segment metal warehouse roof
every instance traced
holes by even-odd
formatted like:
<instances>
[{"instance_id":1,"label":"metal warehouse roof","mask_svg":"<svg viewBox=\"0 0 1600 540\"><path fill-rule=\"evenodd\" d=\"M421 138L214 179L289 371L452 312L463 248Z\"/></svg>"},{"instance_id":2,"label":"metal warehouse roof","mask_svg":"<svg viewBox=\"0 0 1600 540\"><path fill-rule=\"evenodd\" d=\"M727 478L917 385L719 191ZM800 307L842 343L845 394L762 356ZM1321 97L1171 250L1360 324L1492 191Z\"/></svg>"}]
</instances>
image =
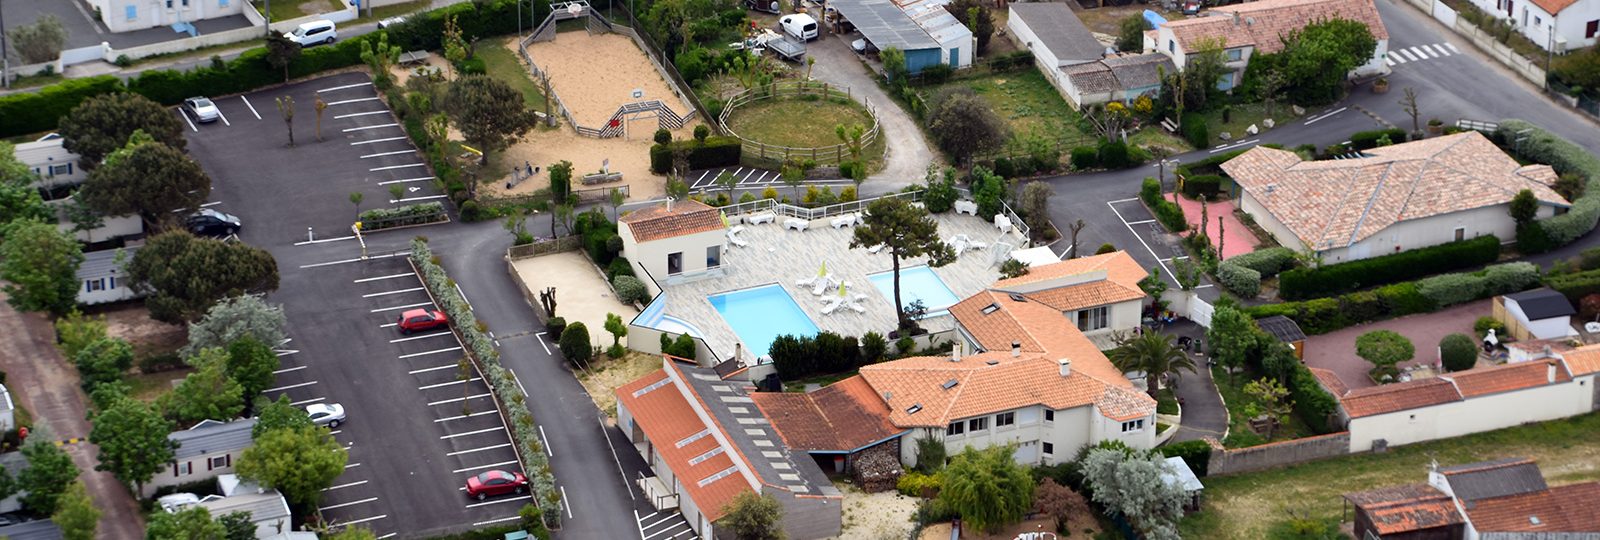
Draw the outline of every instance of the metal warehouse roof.
<instances>
[{"instance_id":1,"label":"metal warehouse roof","mask_svg":"<svg viewBox=\"0 0 1600 540\"><path fill-rule=\"evenodd\" d=\"M934 49L940 46L927 31L890 0L833 0L828 4L837 10L880 50L893 47L905 50Z\"/></svg>"},{"instance_id":2,"label":"metal warehouse roof","mask_svg":"<svg viewBox=\"0 0 1600 540\"><path fill-rule=\"evenodd\" d=\"M1049 50L1062 63L1073 63L1098 60L1105 56L1106 47L1100 43L1065 3L1015 3L1010 6L1010 16L1021 19L1040 41L1042 46Z\"/></svg>"}]
</instances>

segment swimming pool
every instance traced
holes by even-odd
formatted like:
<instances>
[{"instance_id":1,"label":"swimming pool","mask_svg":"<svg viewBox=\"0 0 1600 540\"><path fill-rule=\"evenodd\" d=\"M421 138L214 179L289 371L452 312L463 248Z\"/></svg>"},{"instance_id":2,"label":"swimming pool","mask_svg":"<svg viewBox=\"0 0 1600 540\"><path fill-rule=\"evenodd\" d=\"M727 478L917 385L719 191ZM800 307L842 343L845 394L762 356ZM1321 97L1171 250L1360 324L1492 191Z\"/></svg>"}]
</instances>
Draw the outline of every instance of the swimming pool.
<instances>
[{"instance_id":1,"label":"swimming pool","mask_svg":"<svg viewBox=\"0 0 1600 540\"><path fill-rule=\"evenodd\" d=\"M757 358L767 355L771 343L778 335L812 336L820 331L813 321L808 318L795 301L779 284L758 287L708 296L708 300L741 340L746 348Z\"/></svg>"},{"instance_id":2,"label":"swimming pool","mask_svg":"<svg viewBox=\"0 0 1600 540\"><path fill-rule=\"evenodd\" d=\"M916 300L921 300L926 308L928 315L942 315L959 300L944 282L925 264L901 269L900 273L901 297L903 304L908 306ZM889 271L870 275L869 279L885 298L893 305L894 299L894 271Z\"/></svg>"}]
</instances>

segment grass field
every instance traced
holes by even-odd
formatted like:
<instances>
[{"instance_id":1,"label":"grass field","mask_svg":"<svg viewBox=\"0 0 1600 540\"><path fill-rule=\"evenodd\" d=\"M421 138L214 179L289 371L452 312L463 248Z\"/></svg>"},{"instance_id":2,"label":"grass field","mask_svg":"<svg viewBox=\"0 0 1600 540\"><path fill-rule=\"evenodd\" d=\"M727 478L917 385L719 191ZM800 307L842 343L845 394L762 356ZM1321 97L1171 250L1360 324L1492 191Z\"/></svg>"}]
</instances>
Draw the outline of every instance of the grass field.
<instances>
[{"instance_id":1,"label":"grass field","mask_svg":"<svg viewBox=\"0 0 1600 540\"><path fill-rule=\"evenodd\" d=\"M1244 385L1260 376L1247 372L1236 374L1230 384L1227 374L1219 367L1213 367L1212 371L1213 377L1229 411L1229 435L1223 442L1228 448L1240 448L1316 435L1299 417L1291 414L1287 423L1279 426L1270 440L1249 430L1249 419L1244 411L1249 400L1243 390Z\"/></svg>"},{"instance_id":2,"label":"grass field","mask_svg":"<svg viewBox=\"0 0 1600 540\"><path fill-rule=\"evenodd\" d=\"M611 417L615 418L617 405L614 390L619 387L635 380L661 367L661 359L657 356L630 351L620 359L612 359L604 355L600 355L593 359L588 369L577 372L579 380L598 408Z\"/></svg>"},{"instance_id":3,"label":"grass field","mask_svg":"<svg viewBox=\"0 0 1600 540\"><path fill-rule=\"evenodd\" d=\"M871 126L872 120L863 107L853 102L841 103L837 101L816 99L810 100L785 97L760 101L739 106L728 118L729 129L750 140L773 145L802 148L830 146L841 143L834 130L837 125L854 125Z\"/></svg>"},{"instance_id":4,"label":"grass field","mask_svg":"<svg viewBox=\"0 0 1600 540\"><path fill-rule=\"evenodd\" d=\"M272 21L281 21L319 13L324 13L345 8L336 0L280 0L270 3L270 17ZM260 0L252 0L253 6L259 11L263 11L267 6L267 2Z\"/></svg>"},{"instance_id":5,"label":"grass field","mask_svg":"<svg viewBox=\"0 0 1600 540\"><path fill-rule=\"evenodd\" d=\"M1228 539L1263 539L1269 526L1289 518L1289 513L1314 519L1337 520L1342 510L1341 494L1392 485L1425 481L1428 464L1436 460L1442 467L1507 457L1529 457L1538 461L1548 483L1554 485L1600 480L1600 413L1438 441L1391 448L1384 454L1362 454L1251 474L1204 478L1205 490L1204 511L1187 517L1179 526L1183 538Z\"/></svg>"},{"instance_id":6,"label":"grass field","mask_svg":"<svg viewBox=\"0 0 1600 540\"><path fill-rule=\"evenodd\" d=\"M1220 139L1219 134L1225 132L1231 133L1232 141L1237 141L1254 136L1247 135L1245 130L1253 124L1263 131L1267 129L1263 122L1267 117L1264 103L1257 103L1232 104L1228 122L1222 122L1222 107L1218 106L1201 114L1207 122L1213 145L1224 144L1228 142ZM1274 107L1273 116L1276 122L1280 124L1291 118L1290 104L1280 103Z\"/></svg>"},{"instance_id":7,"label":"grass field","mask_svg":"<svg viewBox=\"0 0 1600 540\"><path fill-rule=\"evenodd\" d=\"M485 68L488 75L506 83L523 94L525 103L528 108L538 111L543 111L545 106L542 90L533 79L512 48L516 42L514 38L484 44L475 50L475 55L484 61Z\"/></svg>"},{"instance_id":8,"label":"grass field","mask_svg":"<svg viewBox=\"0 0 1600 540\"><path fill-rule=\"evenodd\" d=\"M1038 133L1048 138L1059 139L1070 146L1093 145L1094 136L1079 129L1078 121L1081 116L1066 102L1037 69L1030 68L1026 70L990 74L985 76L958 80L924 90L922 94L928 98L944 88L961 86L972 89L1009 125L1014 134Z\"/></svg>"}]
</instances>

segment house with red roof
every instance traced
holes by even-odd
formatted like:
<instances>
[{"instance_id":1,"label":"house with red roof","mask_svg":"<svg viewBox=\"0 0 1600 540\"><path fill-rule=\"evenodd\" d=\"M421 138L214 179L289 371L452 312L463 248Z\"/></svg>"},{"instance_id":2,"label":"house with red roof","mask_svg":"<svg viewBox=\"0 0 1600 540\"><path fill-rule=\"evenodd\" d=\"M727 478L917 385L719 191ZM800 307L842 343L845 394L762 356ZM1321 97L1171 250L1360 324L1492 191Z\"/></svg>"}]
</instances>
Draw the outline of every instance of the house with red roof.
<instances>
[{"instance_id":1,"label":"house with red roof","mask_svg":"<svg viewBox=\"0 0 1600 540\"><path fill-rule=\"evenodd\" d=\"M1208 8L1201 16L1163 22L1154 30L1146 33L1145 51L1153 49L1172 58L1179 71L1184 69L1188 58L1208 47L1220 46L1225 56L1225 64L1229 71L1218 81L1218 89L1229 90L1242 83L1245 69L1254 54L1272 54L1284 50L1284 38L1312 23L1335 18L1357 21L1365 24L1377 42L1373 55L1351 73L1351 77L1387 74L1389 69L1385 61L1388 50L1388 35L1373 0L1263 0Z\"/></svg>"},{"instance_id":2,"label":"house with red roof","mask_svg":"<svg viewBox=\"0 0 1600 540\"><path fill-rule=\"evenodd\" d=\"M657 283L665 283L700 275L712 274L721 271L726 228L720 211L699 201L688 199L645 208L623 215L618 221L618 233L623 241L622 253L633 266L636 273L647 275L652 279L643 279L651 295L659 294Z\"/></svg>"},{"instance_id":3,"label":"house with red roof","mask_svg":"<svg viewBox=\"0 0 1600 540\"><path fill-rule=\"evenodd\" d=\"M1600 37L1600 0L1472 0L1472 4L1495 19L1509 20L1515 30L1529 38L1535 44L1559 54L1581 48L1595 45Z\"/></svg>"},{"instance_id":4,"label":"house with red roof","mask_svg":"<svg viewBox=\"0 0 1600 540\"><path fill-rule=\"evenodd\" d=\"M1353 517L1355 537L1385 540L1526 540L1595 538L1600 533L1600 481L1549 487L1535 461L1525 458L1507 458L1448 467L1430 466L1427 482L1392 486L1344 495L1347 518Z\"/></svg>"}]
</instances>

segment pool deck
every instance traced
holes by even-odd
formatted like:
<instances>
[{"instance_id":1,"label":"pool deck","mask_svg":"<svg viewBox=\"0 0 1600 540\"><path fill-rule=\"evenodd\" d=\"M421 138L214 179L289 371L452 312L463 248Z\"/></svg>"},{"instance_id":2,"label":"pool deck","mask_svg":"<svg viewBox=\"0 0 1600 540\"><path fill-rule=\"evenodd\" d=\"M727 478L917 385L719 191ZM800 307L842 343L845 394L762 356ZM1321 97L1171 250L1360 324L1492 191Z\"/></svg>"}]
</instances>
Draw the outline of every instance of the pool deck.
<instances>
[{"instance_id":1,"label":"pool deck","mask_svg":"<svg viewBox=\"0 0 1600 540\"><path fill-rule=\"evenodd\" d=\"M893 300L880 293L867 276L892 269L888 253L870 254L865 248L848 249L854 228L831 229L826 220L814 222L807 231L786 230L779 222L746 226L739 236L750 244L746 247L726 246L721 273L686 278L683 282L663 284L664 314L691 322L719 357L731 358L740 339L706 298L712 295L775 283L780 284L818 328L845 336L859 336L871 330L886 335L897 325ZM971 240L990 243L990 249L968 251L955 262L933 270L958 298L965 298L988 287L999 278L998 265L990 265L992 249L996 242L1020 243L1014 234L1002 235L989 221L953 213L935 215L942 239L965 233ZM824 296L837 294L836 289L814 297L809 287L796 286L796 280L816 276L823 261L835 278L849 282L848 295L867 294L862 303L867 312L861 314L843 307L830 314L822 314ZM925 318L922 326L932 332L948 330L955 326L949 315ZM902 269L927 263L925 258L901 260ZM743 354L747 361L754 359L747 350Z\"/></svg>"}]
</instances>

